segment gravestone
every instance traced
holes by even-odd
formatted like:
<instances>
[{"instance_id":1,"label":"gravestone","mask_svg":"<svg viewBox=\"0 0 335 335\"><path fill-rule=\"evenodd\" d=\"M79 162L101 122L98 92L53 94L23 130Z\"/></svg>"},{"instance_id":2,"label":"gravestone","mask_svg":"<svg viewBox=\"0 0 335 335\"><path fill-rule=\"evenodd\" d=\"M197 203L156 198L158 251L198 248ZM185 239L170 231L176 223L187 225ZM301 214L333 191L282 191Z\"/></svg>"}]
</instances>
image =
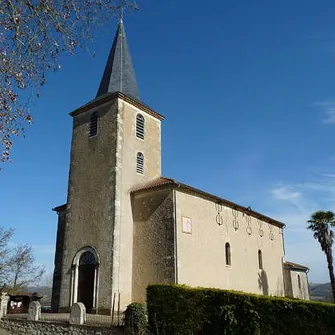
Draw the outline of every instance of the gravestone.
<instances>
[{"instance_id":1,"label":"gravestone","mask_svg":"<svg viewBox=\"0 0 335 335\"><path fill-rule=\"evenodd\" d=\"M9 299L9 297L6 292L2 292L0 296L0 319L4 316L6 316L7 312L7 307Z\"/></svg>"},{"instance_id":2,"label":"gravestone","mask_svg":"<svg viewBox=\"0 0 335 335\"><path fill-rule=\"evenodd\" d=\"M28 313L28 320L33 321L38 321L41 317L41 305L38 301L34 301L29 304Z\"/></svg>"},{"instance_id":3,"label":"gravestone","mask_svg":"<svg viewBox=\"0 0 335 335\"><path fill-rule=\"evenodd\" d=\"M86 309L84 304L80 302L76 302L78 303L74 303L71 307L70 316L70 324L77 324L81 325L85 323L86 321Z\"/></svg>"}]
</instances>

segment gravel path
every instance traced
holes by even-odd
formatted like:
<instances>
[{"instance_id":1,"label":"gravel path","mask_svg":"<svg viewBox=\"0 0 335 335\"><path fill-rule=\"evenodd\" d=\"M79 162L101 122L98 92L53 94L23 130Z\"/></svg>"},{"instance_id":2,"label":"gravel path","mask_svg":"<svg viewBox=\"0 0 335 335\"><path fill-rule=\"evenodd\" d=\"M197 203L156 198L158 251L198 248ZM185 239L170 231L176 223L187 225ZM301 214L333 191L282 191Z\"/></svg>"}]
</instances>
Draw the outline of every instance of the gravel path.
<instances>
[{"instance_id":1,"label":"gravel path","mask_svg":"<svg viewBox=\"0 0 335 335\"><path fill-rule=\"evenodd\" d=\"M11 334L4 330L0 328L0 335L11 335Z\"/></svg>"}]
</instances>

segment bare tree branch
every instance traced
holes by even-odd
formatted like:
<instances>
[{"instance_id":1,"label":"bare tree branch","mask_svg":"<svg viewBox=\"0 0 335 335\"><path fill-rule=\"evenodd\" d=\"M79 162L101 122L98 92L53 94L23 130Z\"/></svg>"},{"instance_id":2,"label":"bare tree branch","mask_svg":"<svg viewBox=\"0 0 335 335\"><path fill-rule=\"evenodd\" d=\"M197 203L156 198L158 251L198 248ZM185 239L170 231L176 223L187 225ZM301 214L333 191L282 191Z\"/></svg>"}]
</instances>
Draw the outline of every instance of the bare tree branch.
<instances>
[{"instance_id":1,"label":"bare tree branch","mask_svg":"<svg viewBox=\"0 0 335 335\"><path fill-rule=\"evenodd\" d=\"M27 101L22 101L22 91L29 89L31 94L38 96L40 87L45 84L45 75L48 70L59 70L58 56L63 52L73 54L79 46L83 46L92 36L91 32L93 27L109 18L111 14L117 14L126 9L137 9L136 2L129 0L24 0L2 0L0 10L0 162L10 161L10 151L15 137L23 134L25 126L33 121L27 106Z\"/></svg>"},{"instance_id":2,"label":"bare tree branch","mask_svg":"<svg viewBox=\"0 0 335 335\"><path fill-rule=\"evenodd\" d=\"M34 259L32 247L26 244L20 245L11 250L11 254L7 261L6 267L7 277L6 283L8 287L10 287L11 291L16 291L21 290L29 285L38 283L41 279L45 271L45 267L36 264Z\"/></svg>"},{"instance_id":3,"label":"bare tree branch","mask_svg":"<svg viewBox=\"0 0 335 335\"><path fill-rule=\"evenodd\" d=\"M38 283L41 279L45 271L44 266L36 264L33 252L32 247L26 244L10 248L8 244L13 234L13 230L0 227L0 289L5 289L11 292L16 292L25 288L29 285Z\"/></svg>"}]
</instances>

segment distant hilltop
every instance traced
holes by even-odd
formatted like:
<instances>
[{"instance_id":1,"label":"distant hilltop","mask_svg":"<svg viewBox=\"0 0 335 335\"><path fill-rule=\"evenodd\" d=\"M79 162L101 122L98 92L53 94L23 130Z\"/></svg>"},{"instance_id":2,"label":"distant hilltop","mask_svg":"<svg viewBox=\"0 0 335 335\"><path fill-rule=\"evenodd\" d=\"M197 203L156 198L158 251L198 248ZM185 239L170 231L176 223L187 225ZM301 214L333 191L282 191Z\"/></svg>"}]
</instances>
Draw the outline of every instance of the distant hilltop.
<instances>
[{"instance_id":1,"label":"distant hilltop","mask_svg":"<svg viewBox=\"0 0 335 335\"><path fill-rule=\"evenodd\" d=\"M311 283L310 286L310 294L311 300L320 301L330 302L332 301L331 296L331 284L329 283L317 284Z\"/></svg>"}]
</instances>

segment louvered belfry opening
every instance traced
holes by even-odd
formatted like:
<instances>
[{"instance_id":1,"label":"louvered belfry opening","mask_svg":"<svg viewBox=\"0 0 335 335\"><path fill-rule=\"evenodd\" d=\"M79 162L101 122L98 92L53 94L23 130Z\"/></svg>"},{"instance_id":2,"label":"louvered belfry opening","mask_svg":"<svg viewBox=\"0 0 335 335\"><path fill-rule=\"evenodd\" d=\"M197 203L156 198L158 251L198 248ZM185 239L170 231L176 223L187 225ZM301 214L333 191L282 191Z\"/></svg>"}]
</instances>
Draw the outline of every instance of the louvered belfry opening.
<instances>
[{"instance_id":1,"label":"louvered belfry opening","mask_svg":"<svg viewBox=\"0 0 335 335\"><path fill-rule=\"evenodd\" d=\"M136 171L137 173L144 174L144 155L140 152L138 152L137 155L136 167Z\"/></svg>"},{"instance_id":2,"label":"louvered belfry opening","mask_svg":"<svg viewBox=\"0 0 335 335\"><path fill-rule=\"evenodd\" d=\"M145 128L145 120L143 115L141 114L137 114L136 119L136 137L137 137L144 140Z\"/></svg>"},{"instance_id":3,"label":"louvered belfry opening","mask_svg":"<svg viewBox=\"0 0 335 335\"><path fill-rule=\"evenodd\" d=\"M94 112L91 116L88 129L88 133L89 137L92 137L97 135L98 125L98 113L96 112Z\"/></svg>"}]
</instances>

